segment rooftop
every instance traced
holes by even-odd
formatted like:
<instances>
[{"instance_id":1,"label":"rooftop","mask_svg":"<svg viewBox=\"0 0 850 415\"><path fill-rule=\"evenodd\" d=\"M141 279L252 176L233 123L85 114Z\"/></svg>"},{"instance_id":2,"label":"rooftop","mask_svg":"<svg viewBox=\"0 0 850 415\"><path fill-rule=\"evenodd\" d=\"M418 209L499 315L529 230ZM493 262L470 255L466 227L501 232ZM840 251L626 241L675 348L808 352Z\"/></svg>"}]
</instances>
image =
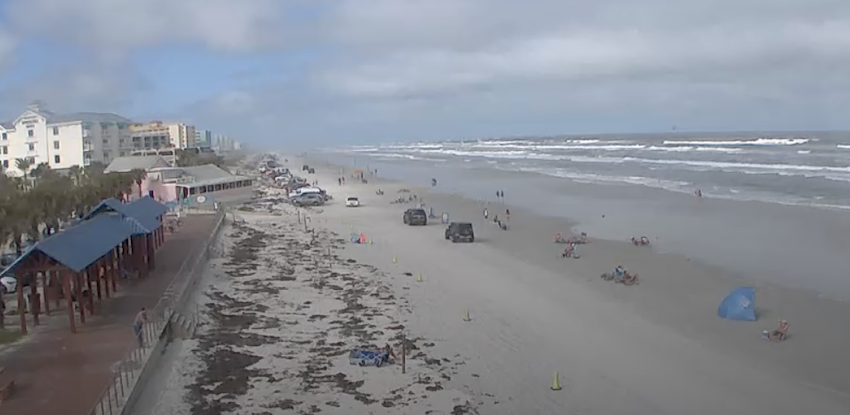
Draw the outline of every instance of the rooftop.
<instances>
[{"instance_id":1,"label":"rooftop","mask_svg":"<svg viewBox=\"0 0 850 415\"><path fill-rule=\"evenodd\" d=\"M64 114L58 114L42 108L40 104L34 103L27 108L27 110L40 116L46 119L48 124L54 124L76 122L107 123L132 124L131 120L122 116L112 113L81 112ZM10 121L0 122L0 125L5 129L14 129L14 120Z\"/></svg>"},{"instance_id":2,"label":"rooftop","mask_svg":"<svg viewBox=\"0 0 850 415\"><path fill-rule=\"evenodd\" d=\"M159 167L167 167L171 164L162 157L158 155L149 155L147 156L131 156L115 158L104 170L106 173L115 172L127 172L137 169L148 170Z\"/></svg>"}]
</instances>

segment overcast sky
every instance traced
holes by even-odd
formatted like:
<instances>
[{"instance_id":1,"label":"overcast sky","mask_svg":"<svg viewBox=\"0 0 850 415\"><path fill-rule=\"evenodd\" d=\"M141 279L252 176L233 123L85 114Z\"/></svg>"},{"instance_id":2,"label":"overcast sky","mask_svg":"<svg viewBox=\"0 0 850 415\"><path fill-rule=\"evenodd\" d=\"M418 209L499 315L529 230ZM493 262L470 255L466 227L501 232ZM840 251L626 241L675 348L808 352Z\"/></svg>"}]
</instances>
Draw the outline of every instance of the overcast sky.
<instances>
[{"instance_id":1,"label":"overcast sky","mask_svg":"<svg viewBox=\"0 0 850 415\"><path fill-rule=\"evenodd\" d=\"M335 144L549 134L643 132L729 130L848 129L850 123L850 0L610 0L606 1L526 0L0 0L0 115L13 119L30 100L41 99L55 111L109 111L132 117L182 120L259 145L311 147Z\"/></svg>"}]
</instances>

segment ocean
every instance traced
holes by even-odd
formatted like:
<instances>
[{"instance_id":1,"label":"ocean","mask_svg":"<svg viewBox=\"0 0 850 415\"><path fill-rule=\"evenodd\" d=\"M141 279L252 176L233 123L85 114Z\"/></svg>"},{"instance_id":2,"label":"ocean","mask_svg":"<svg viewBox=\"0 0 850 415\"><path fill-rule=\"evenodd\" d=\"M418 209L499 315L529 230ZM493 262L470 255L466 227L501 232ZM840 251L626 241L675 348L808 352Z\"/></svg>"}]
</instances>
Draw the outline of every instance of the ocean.
<instances>
[{"instance_id":1,"label":"ocean","mask_svg":"<svg viewBox=\"0 0 850 415\"><path fill-rule=\"evenodd\" d=\"M681 254L727 270L731 277L813 290L835 298L850 299L850 133L796 133L788 134L677 134L492 139L410 143L392 143L321 150L324 157L332 162L378 169L380 176L428 186L432 177L439 180L438 190L495 202L495 190L505 190L507 202L542 214L566 217L598 237L620 239L647 234L659 250ZM704 198L693 196L698 188Z\"/></svg>"}]
</instances>

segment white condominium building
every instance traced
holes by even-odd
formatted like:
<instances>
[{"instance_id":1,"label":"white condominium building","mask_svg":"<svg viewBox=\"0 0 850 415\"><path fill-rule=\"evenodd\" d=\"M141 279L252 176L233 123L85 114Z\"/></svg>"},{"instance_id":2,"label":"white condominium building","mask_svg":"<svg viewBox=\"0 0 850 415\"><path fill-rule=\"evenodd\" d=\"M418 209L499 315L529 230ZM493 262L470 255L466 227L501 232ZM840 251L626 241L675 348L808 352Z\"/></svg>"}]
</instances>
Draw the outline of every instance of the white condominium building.
<instances>
[{"instance_id":1,"label":"white condominium building","mask_svg":"<svg viewBox=\"0 0 850 415\"><path fill-rule=\"evenodd\" d=\"M132 141L134 150L152 150L168 148L173 148L182 149L195 146L196 134L195 127L193 126L180 123L165 123L161 121L152 121L146 124L138 123L131 126Z\"/></svg>"},{"instance_id":2,"label":"white condominium building","mask_svg":"<svg viewBox=\"0 0 850 415\"><path fill-rule=\"evenodd\" d=\"M44 162L54 169L61 169L73 166L87 166L94 162L98 162L108 165L113 158L129 155L132 150L132 145L129 127L132 123L129 119L111 113L88 113L56 114L46 110L37 102L28 107L26 111L15 120L0 123L0 164L8 174L20 176L24 173L18 169L16 160L21 159L27 161L31 169Z\"/></svg>"}]
</instances>

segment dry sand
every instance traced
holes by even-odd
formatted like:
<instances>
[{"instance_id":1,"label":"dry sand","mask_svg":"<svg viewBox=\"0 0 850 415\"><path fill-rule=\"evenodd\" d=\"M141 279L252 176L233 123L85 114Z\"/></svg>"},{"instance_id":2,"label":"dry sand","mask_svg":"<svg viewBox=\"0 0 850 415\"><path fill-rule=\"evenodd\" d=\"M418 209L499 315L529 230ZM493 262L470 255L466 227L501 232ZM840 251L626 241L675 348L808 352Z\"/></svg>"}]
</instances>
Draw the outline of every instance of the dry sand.
<instances>
[{"instance_id":1,"label":"dry sand","mask_svg":"<svg viewBox=\"0 0 850 415\"><path fill-rule=\"evenodd\" d=\"M316 179L336 198L324 207L301 210L309 219L306 233L294 208L269 203L238 215L246 222L225 229L220 258L212 262L203 302L206 322L198 337L171 351L177 364L162 379L163 390L143 399L137 414L280 414L295 413L350 414L627 414L714 415L718 413L781 414L850 414L850 361L843 353L850 343L846 330L847 305L773 287L759 287L757 302L762 320L755 323L733 323L716 318L716 308L723 296L739 282L722 277L717 270L671 255L662 255L621 242L594 240L580 248L581 259L562 259L551 234L570 229L563 219L537 217L512 207L510 231L502 231L480 218L484 203L372 178L369 184L336 185L339 168L317 165ZM405 187L424 197L427 206L475 224L477 239L475 244L453 244L445 239L438 218L424 228L403 226L401 214L408 205L389 203ZM393 344L398 352L400 333L414 340L405 375L397 365L380 368L349 366L347 351L361 344ZM628 287L599 280L598 275L620 263L641 275L641 285ZM792 321L790 340L776 344L759 339L760 330L773 327L780 316ZM372 242L362 245L347 242L351 233L365 233ZM363 207L344 208L345 196L360 196ZM560 373L561 391L550 390L555 370ZM490 203L491 216L504 208ZM290 159L290 166L300 166L303 161ZM472 321L463 321L468 308Z\"/></svg>"}]
</instances>

